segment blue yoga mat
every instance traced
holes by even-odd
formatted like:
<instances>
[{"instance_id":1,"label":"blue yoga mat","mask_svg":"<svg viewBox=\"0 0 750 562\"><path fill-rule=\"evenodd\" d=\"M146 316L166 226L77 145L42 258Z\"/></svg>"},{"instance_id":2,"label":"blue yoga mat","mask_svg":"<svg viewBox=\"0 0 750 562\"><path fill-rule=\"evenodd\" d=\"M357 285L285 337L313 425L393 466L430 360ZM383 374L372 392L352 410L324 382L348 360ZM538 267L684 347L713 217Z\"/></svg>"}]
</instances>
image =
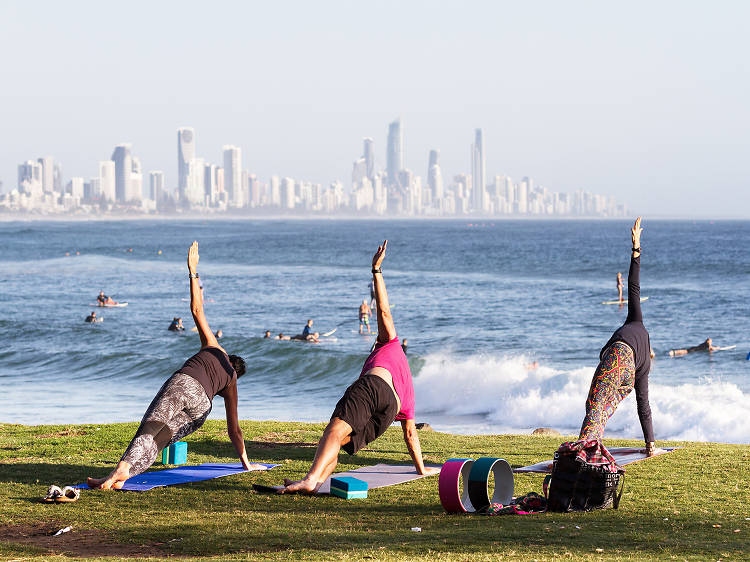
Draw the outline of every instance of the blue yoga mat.
<instances>
[{"instance_id":1,"label":"blue yoga mat","mask_svg":"<svg viewBox=\"0 0 750 562\"><path fill-rule=\"evenodd\" d=\"M145 491L159 487L206 480L222 477L239 473L246 472L240 463L205 463L200 465L184 466L158 471L146 472L128 479L120 490L130 491ZM264 463L254 463L266 468L255 470L267 470L280 465ZM83 489L89 489L88 485L84 483L73 487Z\"/></svg>"}]
</instances>

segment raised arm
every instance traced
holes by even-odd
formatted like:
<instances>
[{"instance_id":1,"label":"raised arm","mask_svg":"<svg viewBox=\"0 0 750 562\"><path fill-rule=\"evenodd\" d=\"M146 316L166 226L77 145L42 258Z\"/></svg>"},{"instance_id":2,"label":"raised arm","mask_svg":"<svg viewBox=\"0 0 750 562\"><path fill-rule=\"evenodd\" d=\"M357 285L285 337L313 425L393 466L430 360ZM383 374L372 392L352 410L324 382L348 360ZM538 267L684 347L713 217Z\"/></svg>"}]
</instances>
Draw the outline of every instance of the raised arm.
<instances>
[{"instance_id":1,"label":"raised arm","mask_svg":"<svg viewBox=\"0 0 750 562\"><path fill-rule=\"evenodd\" d=\"M198 244L195 240L191 246L188 253L187 263L189 272L191 304L191 312L200 336L201 342L201 348L208 347L214 347L221 348L209 326L204 313L203 303L198 278L197 268L199 260Z\"/></svg>"},{"instance_id":2,"label":"raised arm","mask_svg":"<svg viewBox=\"0 0 750 562\"><path fill-rule=\"evenodd\" d=\"M631 322L635 321L642 322L642 314L640 300L640 256L641 252L640 237L642 231L641 224L641 217L638 217L631 231L632 247L632 252L628 278L628 311L627 322Z\"/></svg>"},{"instance_id":3,"label":"raised arm","mask_svg":"<svg viewBox=\"0 0 750 562\"><path fill-rule=\"evenodd\" d=\"M383 245L379 246L372 260L372 271L375 290L378 330L377 341L386 343L397 336L391 313L386 289L381 269L381 266L384 259L387 246L387 240L385 240Z\"/></svg>"}]
</instances>

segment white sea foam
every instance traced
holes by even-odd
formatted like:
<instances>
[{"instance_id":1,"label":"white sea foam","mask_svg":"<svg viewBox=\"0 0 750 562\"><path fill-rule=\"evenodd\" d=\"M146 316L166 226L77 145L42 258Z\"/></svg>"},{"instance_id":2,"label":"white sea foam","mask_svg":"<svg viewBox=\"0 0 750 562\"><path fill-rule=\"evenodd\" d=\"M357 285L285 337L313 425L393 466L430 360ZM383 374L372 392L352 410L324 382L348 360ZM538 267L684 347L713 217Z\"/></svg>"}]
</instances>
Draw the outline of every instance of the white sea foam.
<instances>
[{"instance_id":1,"label":"white sea foam","mask_svg":"<svg viewBox=\"0 0 750 562\"><path fill-rule=\"evenodd\" d=\"M553 427L567 434L577 434L585 412L585 401L596 365L564 371L543 365L527 371L528 356L500 357L486 355L459 357L440 353L426 356L424 365L414 380L418 408L420 412L451 416L483 415L488 430L525 432L536 427ZM705 379L696 383L675 385L650 384L650 401L656 439L750 443L750 397L734 384ZM623 402L608 423L606 435L612 437L643 438L632 392Z\"/></svg>"}]
</instances>

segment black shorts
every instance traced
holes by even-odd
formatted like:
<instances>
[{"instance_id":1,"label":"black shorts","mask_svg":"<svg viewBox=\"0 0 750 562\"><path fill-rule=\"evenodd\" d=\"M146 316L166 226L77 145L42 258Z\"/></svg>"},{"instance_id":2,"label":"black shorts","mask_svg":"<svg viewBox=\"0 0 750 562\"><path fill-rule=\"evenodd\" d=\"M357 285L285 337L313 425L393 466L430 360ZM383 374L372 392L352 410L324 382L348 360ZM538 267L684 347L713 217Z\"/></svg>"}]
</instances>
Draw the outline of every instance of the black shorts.
<instances>
[{"instance_id":1,"label":"black shorts","mask_svg":"<svg viewBox=\"0 0 750 562\"><path fill-rule=\"evenodd\" d=\"M347 389L341 399L337 403L331 418L337 417L348 423L352 428L351 441L342 447L351 456L384 433L393 422L398 412L398 402L392 388L381 378L375 375L366 375L359 378L351 385Z\"/></svg>"}]
</instances>

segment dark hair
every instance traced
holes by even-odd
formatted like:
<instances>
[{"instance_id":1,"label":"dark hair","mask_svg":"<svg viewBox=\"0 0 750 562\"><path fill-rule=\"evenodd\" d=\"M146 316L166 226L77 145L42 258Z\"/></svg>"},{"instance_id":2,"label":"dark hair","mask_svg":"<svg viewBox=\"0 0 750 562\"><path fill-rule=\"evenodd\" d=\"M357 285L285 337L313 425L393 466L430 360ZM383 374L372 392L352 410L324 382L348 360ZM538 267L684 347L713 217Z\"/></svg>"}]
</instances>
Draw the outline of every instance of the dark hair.
<instances>
[{"instance_id":1,"label":"dark hair","mask_svg":"<svg viewBox=\"0 0 750 562\"><path fill-rule=\"evenodd\" d=\"M244 360L242 357L235 355L229 355L229 359L236 373L238 378L244 375L246 371L246 365Z\"/></svg>"}]
</instances>

